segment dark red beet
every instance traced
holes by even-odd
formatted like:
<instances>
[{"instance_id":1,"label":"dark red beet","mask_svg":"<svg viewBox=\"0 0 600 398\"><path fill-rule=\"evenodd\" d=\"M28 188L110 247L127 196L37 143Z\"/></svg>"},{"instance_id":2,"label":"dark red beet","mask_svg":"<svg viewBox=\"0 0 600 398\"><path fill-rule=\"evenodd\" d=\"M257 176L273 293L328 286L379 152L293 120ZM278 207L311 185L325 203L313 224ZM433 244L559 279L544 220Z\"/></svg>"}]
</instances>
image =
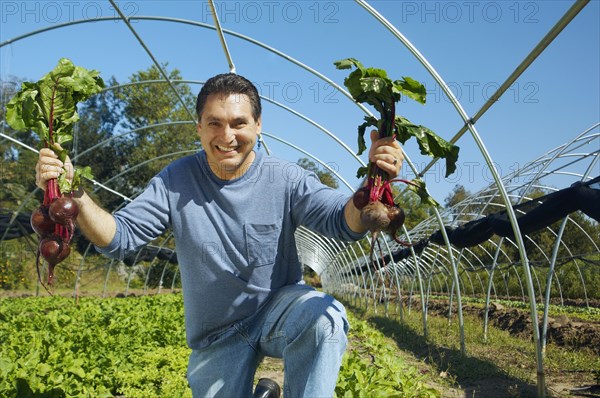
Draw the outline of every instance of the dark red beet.
<instances>
[{"instance_id":1,"label":"dark red beet","mask_svg":"<svg viewBox=\"0 0 600 398\"><path fill-rule=\"evenodd\" d=\"M62 249L57 258L56 259L56 264L54 265L49 264L48 271L49 269L48 276L48 283L50 286L53 282L54 274L54 269L55 265L61 262L65 259L70 255L70 247L68 244L64 243L62 245Z\"/></svg>"},{"instance_id":2,"label":"dark red beet","mask_svg":"<svg viewBox=\"0 0 600 398\"><path fill-rule=\"evenodd\" d=\"M369 202L369 196L370 190L366 187L362 187L355 192L353 196L353 203L356 208L360 210L362 210Z\"/></svg>"},{"instance_id":3,"label":"dark red beet","mask_svg":"<svg viewBox=\"0 0 600 398\"><path fill-rule=\"evenodd\" d=\"M47 261L49 273L48 274L48 284L52 284L54 273L54 267L68 257L70 253L70 246L62 241L60 237L53 235L54 236L47 237L41 240L39 244L40 255Z\"/></svg>"},{"instance_id":4,"label":"dark red beet","mask_svg":"<svg viewBox=\"0 0 600 398\"><path fill-rule=\"evenodd\" d=\"M75 201L71 198L63 196L57 199L50 205L49 210L49 215L51 219L55 222L59 224L65 225L69 225L69 221L73 221L77 217L79 209Z\"/></svg>"},{"instance_id":5,"label":"dark red beet","mask_svg":"<svg viewBox=\"0 0 600 398\"><path fill-rule=\"evenodd\" d=\"M60 237L56 236L52 236L44 238L40 241L39 246L40 251L41 255L49 264L53 266L59 263L65 259L70 253L69 245L65 244Z\"/></svg>"},{"instance_id":6,"label":"dark red beet","mask_svg":"<svg viewBox=\"0 0 600 398\"><path fill-rule=\"evenodd\" d=\"M390 222L388 215L388 210L384 204L379 201L374 201L368 203L361 211L360 219L362 223L368 230L372 232L376 232L386 230Z\"/></svg>"},{"instance_id":7,"label":"dark red beet","mask_svg":"<svg viewBox=\"0 0 600 398\"><path fill-rule=\"evenodd\" d=\"M32 213L30 221L32 227L35 232L42 237L48 236L54 233L55 227L55 222L50 218L48 208L44 206L41 206Z\"/></svg>"},{"instance_id":8,"label":"dark red beet","mask_svg":"<svg viewBox=\"0 0 600 398\"><path fill-rule=\"evenodd\" d=\"M393 236L396 236L397 231L401 228L404 223L405 219L405 214L402 208L398 206L388 206L388 217L390 220L388 227L386 228L386 232Z\"/></svg>"}]
</instances>

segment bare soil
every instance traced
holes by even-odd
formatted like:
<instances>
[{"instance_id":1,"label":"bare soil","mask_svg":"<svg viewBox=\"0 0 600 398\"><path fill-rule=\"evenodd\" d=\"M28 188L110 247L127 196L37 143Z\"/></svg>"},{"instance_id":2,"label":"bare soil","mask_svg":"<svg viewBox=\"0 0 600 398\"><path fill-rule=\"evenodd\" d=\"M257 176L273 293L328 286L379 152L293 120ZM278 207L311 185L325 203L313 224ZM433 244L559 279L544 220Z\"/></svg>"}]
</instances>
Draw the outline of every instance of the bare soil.
<instances>
[{"instance_id":1,"label":"bare soil","mask_svg":"<svg viewBox=\"0 0 600 398\"><path fill-rule=\"evenodd\" d=\"M563 315L555 317L548 317L547 342L576 349L582 347L590 348L600 356L600 323ZM499 329L508 331L511 335L528 339L532 338L532 321L529 311L505 307L500 304L492 302L488 312L489 323ZM429 314L437 316L448 316L448 303L440 301L430 301L427 306ZM484 310L481 306L469 305L463 305L463 314L471 314L483 319L485 315ZM541 314L539 314L539 324L541 329ZM413 305L419 306L419 303L413 302ZM456 305L452 311L456 312Z\"/></svg>"}]
</instances>

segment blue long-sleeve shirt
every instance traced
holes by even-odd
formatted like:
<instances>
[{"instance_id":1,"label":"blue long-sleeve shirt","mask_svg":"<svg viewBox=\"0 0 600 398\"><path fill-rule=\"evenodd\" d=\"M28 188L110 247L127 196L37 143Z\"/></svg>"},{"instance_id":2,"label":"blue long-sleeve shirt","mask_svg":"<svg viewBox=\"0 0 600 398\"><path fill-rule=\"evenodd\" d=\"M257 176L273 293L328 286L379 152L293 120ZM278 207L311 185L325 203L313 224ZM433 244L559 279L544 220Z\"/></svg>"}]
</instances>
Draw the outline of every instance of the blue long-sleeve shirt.
<instances>
[{"instance_id":1,"label":"blue long-sleeve shirt","mask_svg":"<svg viewBox=\"0 0 600 398\"><path fill-rule=\"evenodd\" d=\"M173 231L183 287L185 320L188 345L195 350L210 343L211 337L235 322L252 315L267 299L271 293L286 285L302 283L302 272L297 253L294 232L301 225L327 236L347 240L357 240L365 236L350 230L344 218L344 207L349 198L341 193L322 184L314 174L293 163L258 153L252 165L241 177L231 180L221 180L211 172L204 150L196 154L176 160L152 179L144 192L124 208L115 213L117 231L109 246L97 249L106 255L122 259L157 237L170 227Z\"/></svg>"}]
</instances>

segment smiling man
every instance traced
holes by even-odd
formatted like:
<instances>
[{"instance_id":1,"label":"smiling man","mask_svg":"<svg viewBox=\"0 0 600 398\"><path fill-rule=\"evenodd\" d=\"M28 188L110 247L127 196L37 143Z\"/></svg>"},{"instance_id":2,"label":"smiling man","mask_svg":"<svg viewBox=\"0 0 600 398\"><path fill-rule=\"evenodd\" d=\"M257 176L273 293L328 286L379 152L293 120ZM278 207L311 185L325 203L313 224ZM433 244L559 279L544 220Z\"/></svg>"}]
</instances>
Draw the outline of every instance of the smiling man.
<instances>
[{"instance_id":1,"label":"smiling man","mask_svg":"<svg viewBox=\"0 0 600 398\"><path fill-rule=\"evenodd\" d=\"M197 130L208 160L211 169L215 175L224 180L229 180L242 174L251 165L255 158L254 146L257 138L261 131L261 105L259 99L251 92L253 86L238 85L234 82L238 76L232 74L214 82L214 90L204 90L199 94L197 104L197 112L199 116ZM232 89L238 87L237 91Z\"/></svg>"},{"instance_id":2,"label":"smiling man","mask_svg":"<svg viewBox=\"0 0 600 398\"><path fill-rule=\"evenodd\" d=\"M366 231L360 220L360 213L347 195L323 185L314 174L292 163L268 156L254 149L261 130L261 105L258 93L253 83L238 75L229 73L215 76L207 81L198 96L197 106L198 120L197 130L203 149L196 154L174 161L153 178L144 192L124 208L112 215L98 207L84 191L76 199L80 208L77 227L107 256L123 259L171 228L174 234L183 290L187 343L192 350L187 375L194 397L250 397L256 368L265 355L284 359L284 397L332 397L346 343L348 326L344 306L332 297L302 283L302 268L296 251L295 232L301 225L323 235L349 241L361 239ZM399 172L403 157L399 144L394 140L382 139L372 143L368 158L394 178ZM69 160L63 165L52 151L45 149L40 151L36 177L37 184L45 190L48 179L57 177L64 170L73 171ZM254 396L276 397L276 389L268 380L258 386Z\"/></svg>"}]
</instances>

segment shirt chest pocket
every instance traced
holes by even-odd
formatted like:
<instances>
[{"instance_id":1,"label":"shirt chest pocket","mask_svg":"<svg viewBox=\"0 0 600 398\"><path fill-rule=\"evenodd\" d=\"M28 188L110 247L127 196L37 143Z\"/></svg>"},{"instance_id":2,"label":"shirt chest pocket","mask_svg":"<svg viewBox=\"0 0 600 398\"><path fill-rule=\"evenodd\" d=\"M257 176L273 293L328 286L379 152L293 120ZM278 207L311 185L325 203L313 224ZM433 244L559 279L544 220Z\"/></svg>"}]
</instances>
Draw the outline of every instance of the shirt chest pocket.
<instances>
[{"instance_id":1,"label":"shirt chest pocket","mask_svg":"<svg viewBox=\"0 0 600 398\"><path fill-rule=\"evenodd\" d=\"M281 232L281 225L277 223L272 224L244 224L244 230L246 249L246 253L249 267L258 267L266 265L274 264L277 253L278 245Z\"/></svg>"}]
</instances>

